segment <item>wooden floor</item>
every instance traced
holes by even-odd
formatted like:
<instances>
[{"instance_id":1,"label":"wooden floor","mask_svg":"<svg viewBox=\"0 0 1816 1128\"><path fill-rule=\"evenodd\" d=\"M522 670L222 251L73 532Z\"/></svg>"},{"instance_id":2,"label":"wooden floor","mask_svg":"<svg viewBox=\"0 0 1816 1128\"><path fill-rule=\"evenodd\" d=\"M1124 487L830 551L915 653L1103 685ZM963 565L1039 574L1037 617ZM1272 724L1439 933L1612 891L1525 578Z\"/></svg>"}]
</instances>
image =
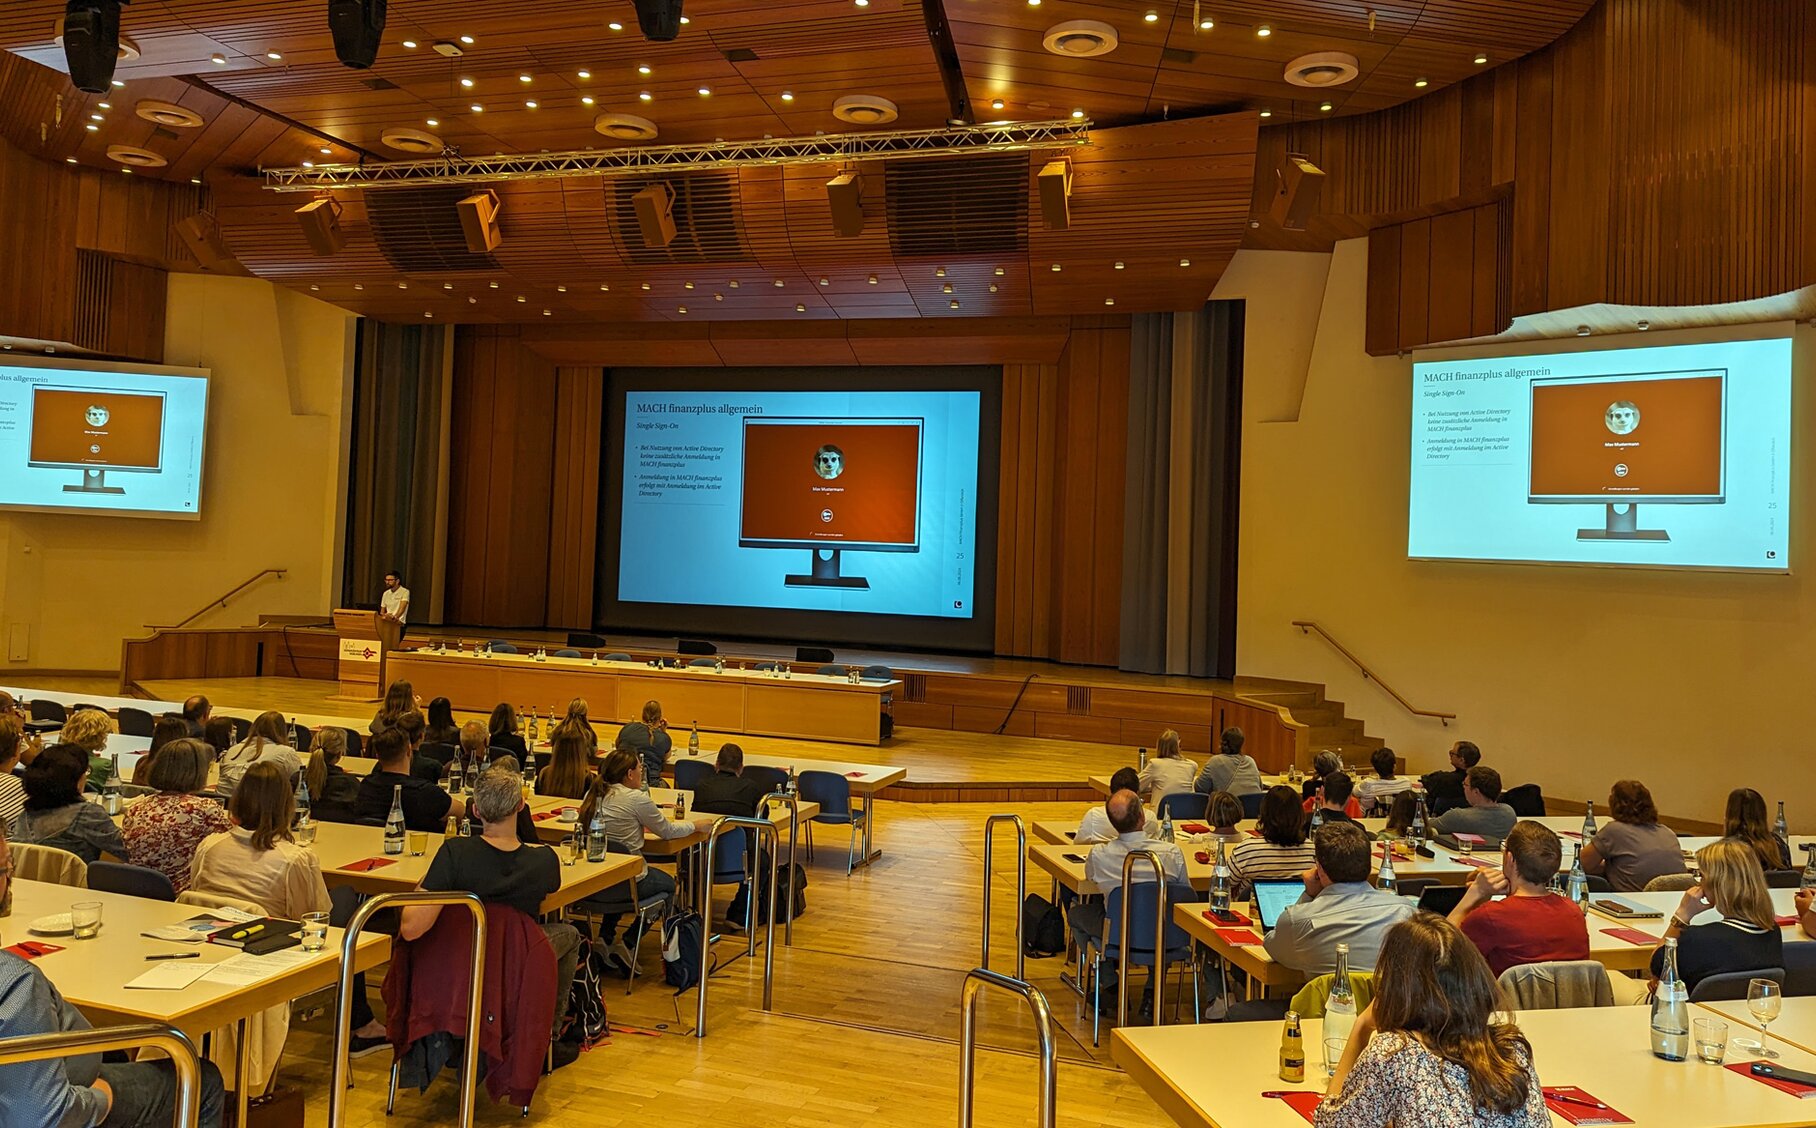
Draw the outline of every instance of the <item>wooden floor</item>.
<instances>
[{"instance_id":1,"label":"wooden floor","mask_svg":"<svg viewBox=\"0 0 1816 1128\"><path fill-rule=\"evenodd\" d=\"M655 942L645 944L643 966L649 975L630 996L606 994L616 1035L543 1083L530 1123L564 1126L717 1122L753 1125L932 1127L956 1122L960 991L965 973L979 962L982 828L986 815L1006 810L1032 819L1075 816L1084 803L883 803L878 804L879 860L848 878L844 872L845 832L822 826L807 889L809 911L796 923L793 947L777 946L773 1013L761 1011L762 957L734 960L711 980L708 1038L693 1038L696 997L663 987ZM1107 1046L1091 1048L1089 1020L1059 980L1060 959L1028 961L1027 975L1050 1000L1059 1052L1060 1124L1158 1128L1170 1121L1110 1060ZM1020 1004L1000 995L986 998L981 1014L976 1111L979 1125L1031 1124L1037 1080L1031 1027ZM1012 758L1039 756L1044 770L1082 775L1122 762L1112 748L943 732L897 742L937 765L956 758L978 771L997 771ZM308 1124L325 1123L326 1018L298 1020L278 1076L308 1093ZM158 695L178 699L198 690L225 704L268 705L287 712L329 712L313 684L157 683ZM1013 846L999 840L992 942L995 968L1013 973L1015 902ZM381 1124L388 1057L382 1053L353 1063L352 1124ZM392 1122L406 1128L450 1123L457 1086L446 1076L425 1094L403 1093ZM479 1120L499 1125L524 1123L514 1109L485 1105ZM720 942L721 961L743 953L742 938ZM100 692L108 687L58 679L54 688ZM1029 891L1047 893L1047 884L1035 876ZM784 744L750 738L748 749ZM716 901L723 914L729 888Z\"/></svg>"}]
</instances>

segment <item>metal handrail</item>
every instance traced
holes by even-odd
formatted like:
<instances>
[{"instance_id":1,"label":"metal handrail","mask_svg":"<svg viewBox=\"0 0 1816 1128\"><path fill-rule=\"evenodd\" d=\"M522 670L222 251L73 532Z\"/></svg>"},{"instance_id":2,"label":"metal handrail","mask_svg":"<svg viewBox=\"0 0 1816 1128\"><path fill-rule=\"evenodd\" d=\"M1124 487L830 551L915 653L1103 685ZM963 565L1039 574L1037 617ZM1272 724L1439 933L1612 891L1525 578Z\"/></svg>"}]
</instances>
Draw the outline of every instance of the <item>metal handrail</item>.
<instances>
[{"instance_id":1,"label":"metal handrail","mask_svg":"<svg viewBox=\"0 0 1816 1128\"><path fill-rule=\"evenodd\" d=\"M1413 715L1437 718L1447 728L1449 719L1456 719L1456 713L1417 708L1399 693L1389 686L1354 654L1340 643L1315 621L1293 620L1291 625L1300 628L1303 634L1315 631L1359 670L1364 679L1373 681L1406 710Z\"/></svg>"},{"instance_id":2,"label":"metal handrail","mask_svg":"<svg viewBox=\"0 0 1816 1128\"><path fill-rule=\"evenodd\" d=\"M175 1028L153 1024L139 1024L0 1039L0 1066L145 1047L160 1049L168 1054L173 1065L177 1087L174 1125L178 1128L198 1128L202 1098L202 1083L198 1055L189 1037Z\"/></svg>"},{"instance_id":3,"label":"metal handrail","mask_svg":"<svg viewBox=\"0 0 1816 1128\"><path fill-rule=\"evenodd\" d=\"M1027 843L1025 826L1021 816L1012 814L998 814L987 817L984 825L982 935L980 966L986 968L990 966L991 910L993 883L993 830L998 823L1007 822L1014 824L1017 839L1017 893L1015 923L1016 947L1016 976L1018 980L1025 978L1025 950L1021 907L1026 903Z\"/></svg>"},{"instance_id":4,"label":"metal handrail","mask_svg":"<svg viewBox=\"0 0 1816 1128\"><path fill-rule=\"evenodd\" d=\"M772 1011L773 989L774 930L776 907L776 875L779 858L779 831L769 819L725 816L714 822L704 845L704 874L701 883L701 915L703 922L709 914L716 845L720 836L729 829L744 828L756 832L760 856L764 835L768 835L770 850L768 911L765 937L765 958L763 984L763 1010ZM712 943L702 941L695 1037L702 1038L706 1035L706 1017ZM749 955L755 956L755 926L748 930Z\"/></svg>"},{"instance_id":5,"label":"metal handrail","mask_svg":"<svg viewBox=\"0 0 1816 1128\"><path fill-rule=\"evenodd\" d=\"M787 871L790 882L789 894L792 902L794 873L797 862L799 827L799 796L782 788L764 797L760 809L766 812L768 803L774 801L785 802L790 810L790 825L788 866ZM792 904L784 919L785 931L784 945L792 948L792 925L793 913Z\"/></svg>"},{"instance_id":6,"label":"metal handrail","mask_svg":"<svg viewBox=\"0 0 1816 1128\"><path fill-rule=\"evenodd\" d=\"M1138 859L1144 859L1153 867L1157 889L1154 972L1153 1025L1161 1025L1165 984L1166 958L1166 915L1167 911L1166 878L1157 854L1150 850L1134 850L1126 854L1123 866L1118 979L1118 1026L1127 1026L1128 980L1130 965L1130 912L1133 868Z\"/></svg>"},{"instance_id":7,"label":"metal handrail","mask_svg":"<svg viewBox=\"0 0 1816 1128\"><path fill-rule=\"evenodd\" d=\"M348 1069L354 966L361 929L378 910L396 906L464 906L471 912L474 923L472 966L465 1046L465 1063L462 1072L458 1122L464 1128L472 1128L478 1074L486 959L487 925L484 904L476 894L468 892L439 893L420 891L382 893L365 901L349 920L343 939L331 1061L328 1128L340 1128L346 1114L345 1079Z\"/></svg>"},{"instance_id":8,"label":"metal handrail","mask_svg":"<svg viewBox=\"0 0 1816 1128\"><path fill-rule=\"evenodd\" d=\"M218 607L224 608L227 602L244 590L269 575L275 574L281 578L285 576L288 570L284 568L266 568L238 585L173 626L155 626L147 629L162 630L172 630L181 629L202 616Z\"/></svg>"},{"instance_id":9,"label":"metal handrail","mask_svg":"<svg viewBox=\"0 0 1816 1128\"><path fill-rule=\"evenodd\" d=\"M1011 978L985 968L977 968L967 974L963 987L962 999L959 1128L971 1128L973 1115L973 1099L976 1045L975 1016L977 997L985 987L999 988L1021 996L1027 1002L1034 1017L1040 1065L1040 1082L1036 1124L1037 1128L1054 1128L1056 1113L1056 1052L1049 1007L1044 994L1026 981Z\"/></svg>"}]
</instances>

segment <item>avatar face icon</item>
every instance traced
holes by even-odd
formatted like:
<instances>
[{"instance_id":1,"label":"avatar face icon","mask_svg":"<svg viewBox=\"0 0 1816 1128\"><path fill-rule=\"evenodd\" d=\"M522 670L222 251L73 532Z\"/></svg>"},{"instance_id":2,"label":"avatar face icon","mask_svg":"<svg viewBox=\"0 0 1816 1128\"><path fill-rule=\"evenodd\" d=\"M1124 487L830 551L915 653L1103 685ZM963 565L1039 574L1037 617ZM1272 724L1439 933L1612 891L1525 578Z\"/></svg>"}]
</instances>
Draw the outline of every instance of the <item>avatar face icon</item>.
<instances>
[{"instance_id":1,"label":"avatar face icon","mask_svg":"<svg viewBox=\"0 0 1816 1128\"><path fill-rule=\"evenodd\" d=\"M831 444L820 446L814 456L814 471L820 478L828 480L839 478L844 469L844 457L841 449Z\"/></svg>"},{"instance_id":2,"label":"avatar face icon","mask_svg":"<svg viewBox=\"0 0 1816 1128\"><path fill-rule=\"evenodd\" d=\"M110 418L110 412L102 405L90 405L85 411L85 418L88 425L94 427L104 426Z\"/></svg>"},{"instance_id":3,"label":"avatar face icon","mask_svg":"<svg viewBox=\"0 0 1816 1128\"><path fill-rule=\"evenodd\" d=\"M1640 423L1640 412L1636 405L1629 401L1615 401L1606 410L1604 419L1607 430L1616 435L1627 435L1636 430Z\"/></svg>"}]
</instances>

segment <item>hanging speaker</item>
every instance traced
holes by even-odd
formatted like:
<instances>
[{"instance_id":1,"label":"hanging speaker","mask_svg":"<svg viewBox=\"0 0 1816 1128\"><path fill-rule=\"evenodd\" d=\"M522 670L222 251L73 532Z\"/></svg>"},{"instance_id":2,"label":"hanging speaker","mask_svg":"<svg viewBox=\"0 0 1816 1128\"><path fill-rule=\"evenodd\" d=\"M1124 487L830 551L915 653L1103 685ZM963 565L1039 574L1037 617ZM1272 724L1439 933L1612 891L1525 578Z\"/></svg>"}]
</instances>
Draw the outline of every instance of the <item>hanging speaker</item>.
<instances>
[{"instance_id":1,"label":"hanging speaker","mask_svg":"<svg viewBox=\"0 0 1816 1128\"><path fill-rule=\"evenodd\" d=\"M1069 160L1061 159L1047 162L1037 176L1042 215L1047 229L1062 230L1069 227L1069 199L1072 181L1072 169Z\"/></svg>"},{"instance_id":2,"label":"hanging speaker","mask_svg":"<svg viewBox=\"0 0 1816 1128\"><path fill-rule=\"evenodd\" d=\"M1310 217L1318 213L1322 183L1326 174L1302 155L1289 154L1284 164L1277 172L1277 190L1270 211L1270 216L1284 228L1296 230L1303 229Z\"/></svg>"},{"instance_id":3,"label":"hanging speaker","mask_svg":"<svg viewBox=\"0 0 1816 1128\"><path fill-rule=\"evenodd\" d=\"M834 232L841 237L854 237L862 234L865 220L862 204L863 178L858 172L842 172L826 184Z\"/></svg>"},{"instance_id":4,"label":"hanging speaker","mask_svg":"<svg viewBox=\"0 0 1816 1128\"><path fill-rule=\"evenodd\" d=\"M345 246L345 239L340 228L341 205L333 197L310 201L295 212L305 238L315 255L325 257L338 253Z\"/></svg>"},{"instance_id":5,"label":"hanging speaker","mask_svg":"<svg viewBox=\"0 0 1816 1128\"><path fill-rule=\"evenodd\" d=\"M644 243L650 248L663 248L673 241L678 232L672 215L673 189L665 182L657 182L642 189L633 195L633 203Z\"/></svg>"},{"instance_id":6,"label":"hanging speaker","mask_svg":"<svg viewBox=\"0 0 1816 1128\"><path fill-rule=\"evenodd\" d=\"M374 65L387 18L387 0L327 0L330 30L337 56L344 65L356 69L366 69Z\"/></svg>"},{"instance_id":7,"label":"hanging speaker","mask_svg":"<svg viewBox=\"0 0 1816 1128\"><path fill-rule=\"evenodd\" d=\"M63 21L61 38L71 79L78 88L89 93L102 94L110 91L119 52L120 5L118 0L69 0Z\"/></svg>"},{"instance_id":8,"label":"hanging speaker","mask_svg":"<svg viewBox=\"0 0 1816 1128\"><path fill-rule=\"evenodd\" d=\"M457 205L467 248L470 252L478 254L490 252L498 246L501 239L497 218L501 206L497 194L489 189L461 199Z\"/></svg>"}]
</instances>

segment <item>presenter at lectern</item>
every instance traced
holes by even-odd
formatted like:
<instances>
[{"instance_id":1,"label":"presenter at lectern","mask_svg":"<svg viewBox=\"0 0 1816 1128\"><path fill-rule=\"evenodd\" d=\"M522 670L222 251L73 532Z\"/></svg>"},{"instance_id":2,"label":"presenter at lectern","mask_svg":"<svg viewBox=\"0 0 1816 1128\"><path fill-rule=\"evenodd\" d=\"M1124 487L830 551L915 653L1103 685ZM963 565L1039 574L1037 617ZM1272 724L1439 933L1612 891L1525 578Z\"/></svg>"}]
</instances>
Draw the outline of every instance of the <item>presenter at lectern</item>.
<instances>
[{"instance_id":1,"label":"presenter at lectern","mask_svg":"<svg viewBox=\"0 0 1816 1128\"><path fill-rule=\"evenodd\" d=\"M382 650L388 650L397 647L404 635L410 601L410 591L402 585L400 574L393 569L384 575L385 589L381 596L381 605L377 617L377 627Z\"/></svg>"}]
</instances>

